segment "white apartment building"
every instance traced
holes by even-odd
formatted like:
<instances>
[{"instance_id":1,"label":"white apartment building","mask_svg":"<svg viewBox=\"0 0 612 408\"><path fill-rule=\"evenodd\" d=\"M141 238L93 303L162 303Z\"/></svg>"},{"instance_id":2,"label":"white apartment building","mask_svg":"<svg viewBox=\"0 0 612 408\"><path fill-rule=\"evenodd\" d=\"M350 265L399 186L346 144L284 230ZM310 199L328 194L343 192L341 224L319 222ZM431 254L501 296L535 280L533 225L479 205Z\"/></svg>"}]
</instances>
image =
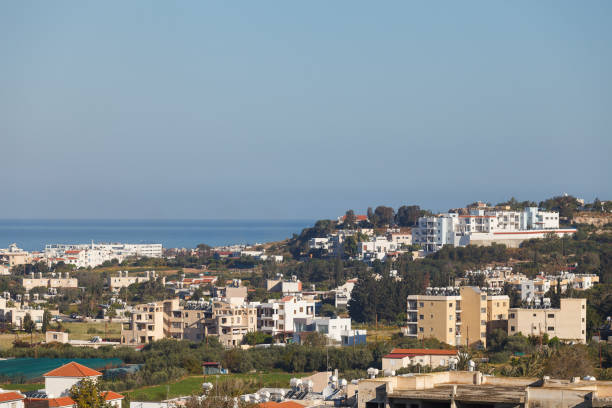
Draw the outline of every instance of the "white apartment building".
<instances>
[{"instance_id":1,"label":"white apartment building","mask_svg":"<svg viewBox=\"0 0 612 408\"><path fill-rule=\"evenodd\" d=\"M389 252L394 252L399 250L401 246L398 242L389 240L386 236L375 236L368 241L360 242L358 245L358 259L368 261L381 260L385 260Z\"/></svg>"},{"instance_id":2,"label":"white apartment building","mask_svg":"<svg viewBox=\"0 0 612 408\"><path fill-rule=\"evenodd\" d=\"M258 330L273 336L283 335L295 332L294 319L299 318L315 318L315 301L294 296L286 296L279 300L269 301L258 306Z\"/></svg>"},{"instance_id":3,"label":"white apartment building","mask_svg":"<svg viewBox=\"0 0 612 408\"><path fill-rule=\"evenodd\" d=\"M358 280L357 277L353 279L349 279L345 284L339 286L333 290L335 298L335 308L341 307L345 307L344 308L348 307L348 303L351 298L351 294L354 287Z\"/></svg>"},{"instance_id":4,"label":"white apartment building","mask_svg":"<svg viewBox=\"0 0 612 408\"><path fill-rule=\"evenodd\" d=\"M445 213L434 216L420 217L417 226L412 231L413 243L420 244L424 251L428 253L437 251L445 245L463 246L470 245L490 245L494 243L504 244L510 247L518 247L522 241L534 238L544 238L548 234L552 233L558 236L570 235L575 233L576 229L559 229L559 213L540 210L536 207L531 207L521 211L511 211L488 208L471 208L466 216L455 213Z\"/></svg>"},{"instance_id":5,"label":"white apartment building","mask_svg":"<svg viewBox=\"0 0 612 408\"><path fill-rule=\"evenodd\" d=\"M158 258L162 257L163 251L162 244L130 244L114 243L108 244L100 243L96 244L92 242L91 244L49 244L45 246L44 257L48 264L54 264L62 261L68 264L73 264L80 268L95 267L100 265L104 262L114 259L121 261L129 257L147 257Z\"/></svg>"},{"instance_id":6,"label":"white apartment building","mask_svg":"<svg viewBox=\"0 0 612 408\"><path fill-rule=\"evenodd\" d=\"M367 330L351 330L351 318L346 318L316 317L314 318L298 318L294 319L294 325L295 329L293 335L294 340L300 344L300 336L302 333L317 332L323 334L329 339L335 342L346 344L351 344L352 339L355 343L353 344L362 344L366 342L359 337L367 335Z\"/></svg>"}]
</instances>

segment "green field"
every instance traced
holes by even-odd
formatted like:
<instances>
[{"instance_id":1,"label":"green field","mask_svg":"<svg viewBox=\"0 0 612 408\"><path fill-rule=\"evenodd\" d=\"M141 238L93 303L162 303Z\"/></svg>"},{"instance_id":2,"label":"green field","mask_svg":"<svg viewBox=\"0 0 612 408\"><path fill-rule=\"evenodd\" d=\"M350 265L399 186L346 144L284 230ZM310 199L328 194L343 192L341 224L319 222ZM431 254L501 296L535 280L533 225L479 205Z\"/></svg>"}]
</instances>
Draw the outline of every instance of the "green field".
<instances>
[{"instance_id":1,"label":"green field","mask_svg":"<svg viewBox=\"0 0 612 408\"><path fill-rule=\"evenodd\" d=\"M155 386L145 387L125 392L123 394L128 395L132 401L161 401L170 398L189 395L201 392L203 382L209 382L213 383L225 381L229 378L238 379L249 382L254 381L248 388L247 392L253 392L263 387L277 387L288 388L290 379L296 377L302 377L309 374L303 374L275 372L275 373L235 374L222 375L216 376L212 375L206 376L189 376L179 381Z\"/></svg>"},{"instance_id":2,"label":"green field","mask_svg":"<svg viewBox=\"0 0 612 408\"><path fill-rule=\"evenodd\" d=\"M34 391L45 388L45 387L44 383L32 383L28 384L0 384L0 388L7 390L18 390L22 392Z\"/></svg>"},{"instance_id":3,"label":"green field","mask_svg":"<svg viewBox=\"0 0 612 408\"><path fill-rule=\"evenodd\" d=\"M114 338L120 338L121 332L121 323L114 322L106 324L102 323L72 322L63 322L62 326L70 331L69 337L73 340L89 340L95 336ZM30 334L23 332L17 333L6 333L0 334L0 349L4 349L11 348L14 340L18 338L22 341L30 342L31 337ZM35 332L32 337L33 343L37 343L44 342L45 338L43 333Z\"/></svg>"}]
</instances>

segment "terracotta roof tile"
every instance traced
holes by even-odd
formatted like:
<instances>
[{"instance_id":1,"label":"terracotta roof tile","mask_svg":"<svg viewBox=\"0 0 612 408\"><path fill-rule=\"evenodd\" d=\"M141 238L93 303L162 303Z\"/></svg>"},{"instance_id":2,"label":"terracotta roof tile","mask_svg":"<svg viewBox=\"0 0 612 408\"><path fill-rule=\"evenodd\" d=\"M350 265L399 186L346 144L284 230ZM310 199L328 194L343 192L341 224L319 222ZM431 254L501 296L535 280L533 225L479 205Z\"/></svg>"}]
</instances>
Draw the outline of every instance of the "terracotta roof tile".
<instances>
[{"instance_id":1,"label":"terracotta roof tile","mask_svg":"<svg viewBox=\"0 0 612 408\"><path fill-rule=\"evenodd\" d=\"M0 393L0 402L6 402L11 401L24 399L25 397L21 394L18 392L2 392L4 393Z\"/></svg>"},{"instance_id":2,"label":"terracotta roof tile","mask_svg":"<svg viewBox=\"0 0 612 408\"><path fill-rule=\"evenodd\" d=\"M57 408L61 407L74 406L75 404L74 400L71 399L73 398L67 397L60 397L58 398L54 398L48 399L48 407L51 408Z\"/></svg>"},{"instance_id":3,"label":"terracotta roof tile","mask_svg":"<svg viewBox=\"0 0 612 408\"><path fill-rule=\"evenodd\" d=\"M124 397L124 396L120 394L113 391L104 391L100 394L103 395L106 401L121 399L125 398Z\"/></svg>"},{"instance_id":4,"label":"terracotta roof tile","mask_svg":"<svg viewBox=\"0 0 612 408\"><path fill-rule=\"evenodd\" d=\"M71 362L66 364L43 375L45 377L83 377L100 376L103 374L97 371L75 362Z\"/></svg>"}]
</instances>

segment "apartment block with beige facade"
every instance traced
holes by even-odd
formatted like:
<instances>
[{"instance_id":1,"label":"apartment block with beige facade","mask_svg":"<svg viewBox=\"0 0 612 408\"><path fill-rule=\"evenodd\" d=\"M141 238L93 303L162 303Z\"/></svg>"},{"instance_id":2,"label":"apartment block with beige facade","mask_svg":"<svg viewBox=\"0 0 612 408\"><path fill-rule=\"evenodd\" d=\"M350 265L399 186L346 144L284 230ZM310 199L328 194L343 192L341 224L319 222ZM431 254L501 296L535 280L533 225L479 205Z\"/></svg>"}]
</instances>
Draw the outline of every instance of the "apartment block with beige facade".
<instances>
[{"instance_id":1,"label":"apartment block with beige facade","mask_svg":"<svg viewBox=\"0 0 612 408\"><path fill-rule=\"evenodd\" d=\"M469 344L486 346L487 324L491 321L506 321L508 313L509 301L508 296L491 296L477 287L464 286L459 288L430 288L426 295L414 295L408 296L407 325L407 335L420 339L433 338L454 346Z\"/></svg>"},{"instance_id":2,"label":"apartment block with beige facade","mask_svg":"<svg viewBox=\"0 0 612 408\"><path fill-rule=\"evenodd\" d=\"M219 300L213 303L213 309L212 313L213 325L210 334L216 336L221 344L228 348L240 346L244 337L247 333L257 331L257 303L246 304L248 303L237 304L231 301Z\"/></svg>"},{"instance_id":3,"label":"apartment block with beige facade","mask_svg":"<svg viewBox=\"0 0 612 408\"><path fill-rule=\"evenodd\" d=\"M166 313L179 308L179 299L168 300L137 305L133 308L131 317L129 322L122 325L121 338L121 343L131 345L144 344L165 338L164 322Z\"/></svg>"},{"instance_id":4,"label":"apartment block with beige facade","mask_svg":"<svg viewBox=\"0 0 612 408\"><path fill-rule=\"evenodd\" d=\"M520 333L526 336L547 334L551 338L556 337L564 341L586 343L586 299L568 298L560 300L560 308L515 308L509 309L508 330L509 335Z\"/></svg>"},{"instance_id":5,"label":"apartment block with beige facade","mask_svg":"<svg viewBox=\"0 0 612 408\"><path fill-rule=\"evenodd\" d=\"M108 285L110 289L114 292L118 292L121 288L125 288L133 284L135 284L149 281L152 279L156 279L157 276L155 271L146 271L144 276L140 276L134 275L130 276L128 271L118 271L118 276L109 276L108 281Z\"/></svg>"},{"instance_id":6,"label":"apartment block with beige facade","mask_svg":"<svg viewBox=\"0 0 612 408\"><path fill-rule=\"evenodd\" d=\"M33 273L27 277L22 278L22 286L28 291L36 287L42 287L59 289L60 288L78 288L78 280L75 278L71 278L68 272L63 273L59 273L53 273L45 277L39 272L37 276Z\"/></svg>"}]
</instances>

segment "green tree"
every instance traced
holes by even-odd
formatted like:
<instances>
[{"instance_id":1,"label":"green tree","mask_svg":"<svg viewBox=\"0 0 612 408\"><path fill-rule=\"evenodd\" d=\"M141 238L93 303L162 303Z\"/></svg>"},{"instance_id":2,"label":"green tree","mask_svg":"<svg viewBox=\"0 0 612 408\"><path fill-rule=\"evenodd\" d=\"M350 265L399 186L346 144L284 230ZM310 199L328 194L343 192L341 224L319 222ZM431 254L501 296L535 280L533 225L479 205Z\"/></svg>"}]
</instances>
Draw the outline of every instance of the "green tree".
<instances>
[{"instance_id":1,"label":"green tree","mask_svg":"<svg viewBox=\"0 0 612 408\"><path fill-rule=\"evenodd\" d=\"M35 324L31 317L32 316L28 313L27 313L24 318L22 324L23 329L28 333L30 333L31 339L30 343L32 346L33 342L33 333L35 329Z\"/></svg>"},{"instance_id":2,"label":"green tree","mask_svg":"<svg viewBox=\"0 0 612 408\"><path fill-rule=\"evenodd\" d=\"M422 211L418 205L412 205L410 206L401 206L398 210L396 216L396 223L400 226L416 226L418 219L421 215Z\"/></svg>"},{"instance_id":3,"label":"green tree","mask_svg":"<svg viewBox=\"0 0 612 408\"><path fill-rule=\"evenodd\" d=\"M559 347L552 353L545 366L544 373L553 377L553 378L570 379L573 377L581 377L589 375L594 375L595 371L593 362L590 357L586 346L582 345L567 346Z\"/></svg>"},{"instance_id":4,"label":"green tree","mask_svg":"<svg viewBox=\"0 0 612 408\"><path fill-rule=\"evenodd\" d=\"M346 211L343 223L344 228L351 229L355 227L356 223L356 217L354 212L351 208L351 210Z\"/></svg>"},{"instance_id":5,"label":"green tree","mask_svg":"<svg viewBox=\"0 0 612 408\"><path fill-rule=\"evenodd\" d=\"M42 329L43 334L44 333L46 333L50 326L51 316L52 318L50 311L47 309L46 308L43 314Z\"/></svg>"},{"instance_id":6,"label":"green tree","mask_svg":"<svg viewBox=\"0 0 612 408\"><path fill-rule=\"evenodd\" d=\"M74 400L76 408L113 408L113 406L105 400L104 395L99 388L97 382L88 378L85 378L70 388L69 395Z\"/></svg>"}]
</instances>

